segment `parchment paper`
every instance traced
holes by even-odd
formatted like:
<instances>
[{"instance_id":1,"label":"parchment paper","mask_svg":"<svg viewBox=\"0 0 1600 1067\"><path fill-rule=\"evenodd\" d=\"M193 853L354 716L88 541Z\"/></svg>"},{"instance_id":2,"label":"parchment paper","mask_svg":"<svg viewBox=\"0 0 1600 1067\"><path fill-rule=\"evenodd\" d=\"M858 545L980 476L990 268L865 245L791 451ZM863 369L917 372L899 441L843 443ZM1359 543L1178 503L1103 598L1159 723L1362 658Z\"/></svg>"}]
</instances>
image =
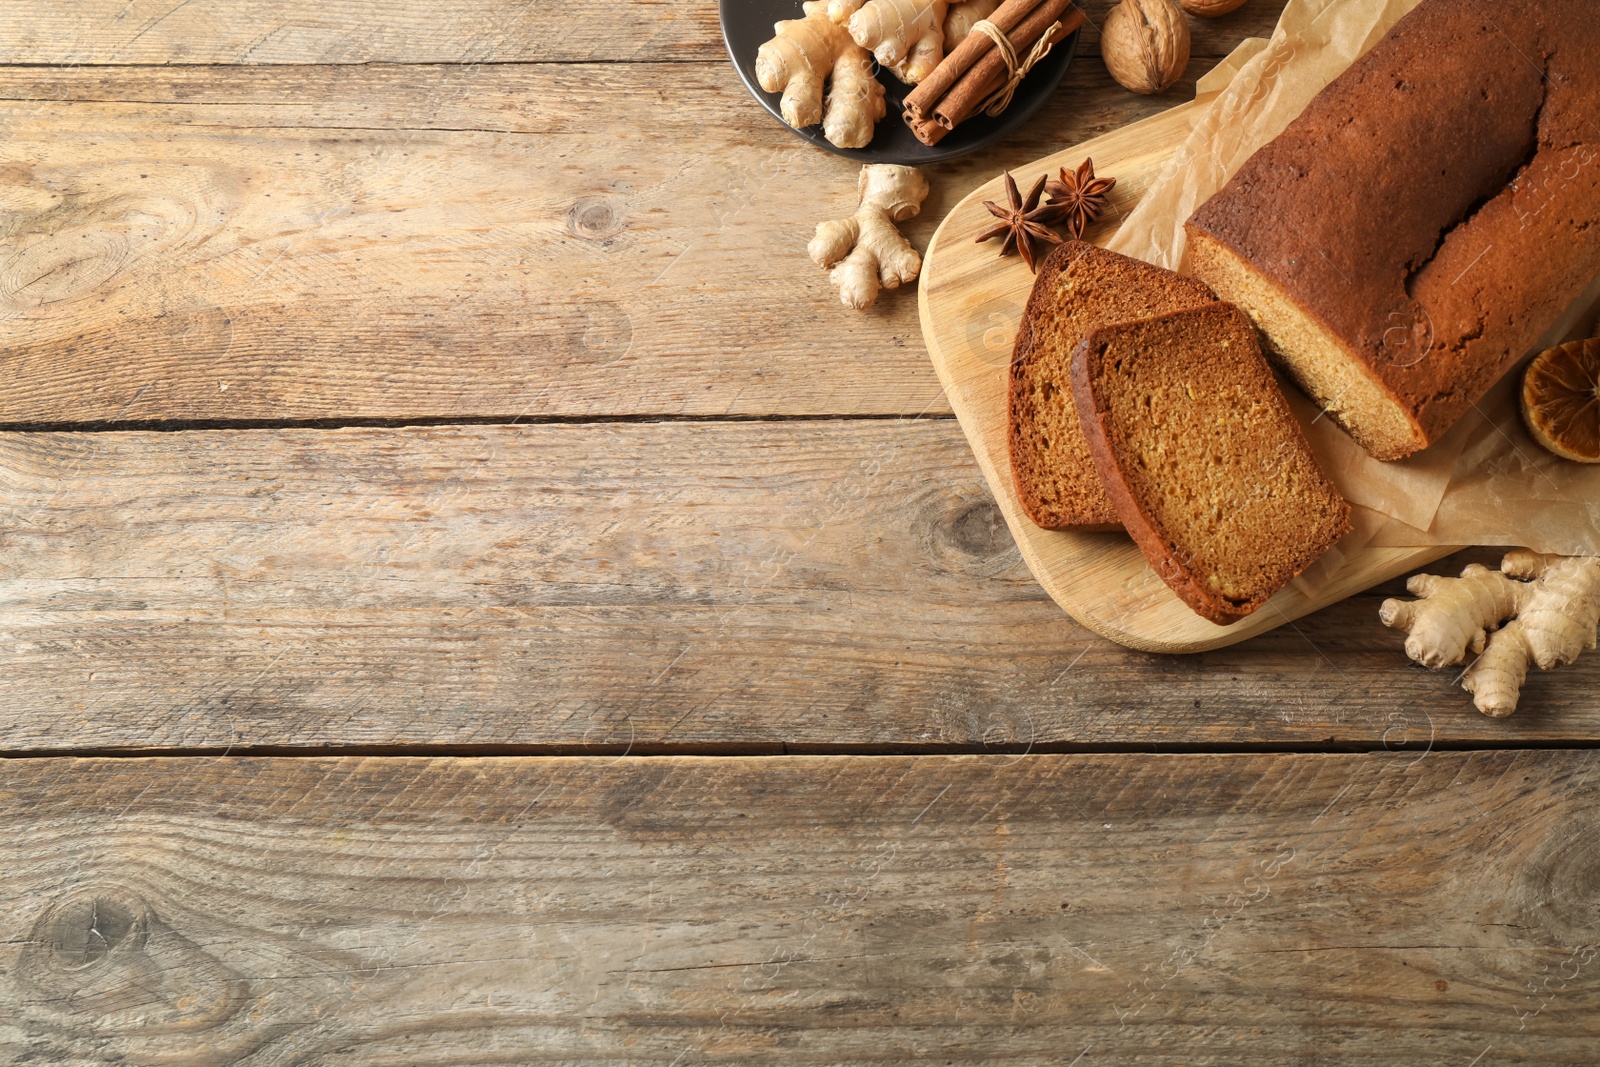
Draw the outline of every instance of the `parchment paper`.
<instances>
[{"instance_id":1,"label":"parchment paper","mask_svg":"<svg viewBox=\"0 0 1600 1067\"><path fill-rule=\"evenodd\" d=\"M1600 466L1570 463L1548 453L1531 440L1523 426L1516 399L1519 366L1439 442L1406 460L1386 464L1372 459L1290 384L1284 388L1323 467L1354 507L1353 533L1299 581L1315 586L1333 576L1341 560L1363 546L1520 545L1546 552L1600 555ZM1180 266L1184 248L1183 223L1260 147L1277 136L1316 94L1360 56L1420 0L1290 0L1270 41L1248 40L1197 87L1202 96L1233 74L1204 116L1107 247L1175 270ZM1533 351L1593 333L1600 281L1546 335Z\"/></svg>"}]
</instances>

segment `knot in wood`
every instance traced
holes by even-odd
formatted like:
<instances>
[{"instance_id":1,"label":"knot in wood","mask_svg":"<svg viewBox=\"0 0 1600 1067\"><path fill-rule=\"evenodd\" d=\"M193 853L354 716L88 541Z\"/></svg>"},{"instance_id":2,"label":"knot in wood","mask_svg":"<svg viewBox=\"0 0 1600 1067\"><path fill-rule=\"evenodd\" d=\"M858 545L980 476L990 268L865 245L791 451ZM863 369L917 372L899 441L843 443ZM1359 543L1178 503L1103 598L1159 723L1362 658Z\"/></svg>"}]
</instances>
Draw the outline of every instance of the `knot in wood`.
<instances>
[{"instance_id":1,"label":"knot in wood","mask_svg":"<svg viewBox=\"0 0 1600 1067\"><path fill-rule=\"evenodd\" d=\"M44 913L36 923L31 938L37 962L57 972L78 971L95 966L114 954L141 951L148 933L148 913L142 901L132 893L119 887L105 887L75 893L58 902ZM43 959L37 958L42 949Z\"/></svg>"},{"instance_id":2,"label":"knot in wood","mask_svg":"<svg viewBox=\"0 0 1600 1067\"><path fill-rule=\"evenodd\" d=\"M947 544L962 554L978 559L987 560L1006 552L1014 546L1003 517L992 499L986 498L969 502L940 526L939 530Z\"/></svg>"},{"instance_id":3,"label":"knot in wood","mask_svg":"<svg viewBox=\"0 0 1600 1067\"><path fill-rule=\"evenodd\" d=\"M187 1048L205 1028L218 1025L252 1002L248 984L215 956L166 924L140 894L126 886L102 883L73 890L47 908L34 923L15 970L15 980L32 994L24 1009L32 1023L93 1043L107 1038L138 1034L142 1042L162 1040L158 1035L168 1034Z\"/></svg>"},{"instance_id":4,"label":"knot in wood","mask_svg":"<svg viewBox=\"0 0 1600 1067\"><path fill-rule=\"evenodd\" d=\"M1511 898L1519 907L1521 916L1509 921L1533 930L1545 931L1540 939L1566 945L1589 945L1595 943L1594 930L1600 923L1600 856L1588 835L1573 832L1571 825L1557 824L1549 827L1545 840L1531 853L1516 880L1518 884ZM1560 792L1559 784L1552 782L1552 792Z\"/></svg>"},{"instance_id":5,"label":"knot in wood","mask_svg":"<svg viewBox=\"0 0 1600 1067\"><path fill-rule=\"evenodd\" d=\"M567 217L569 230L573 235L586 240L602 243L622 232L625 227L623 216L612 199L604 196L585 196L573 203Z\"/></svg>"}]
</instances>

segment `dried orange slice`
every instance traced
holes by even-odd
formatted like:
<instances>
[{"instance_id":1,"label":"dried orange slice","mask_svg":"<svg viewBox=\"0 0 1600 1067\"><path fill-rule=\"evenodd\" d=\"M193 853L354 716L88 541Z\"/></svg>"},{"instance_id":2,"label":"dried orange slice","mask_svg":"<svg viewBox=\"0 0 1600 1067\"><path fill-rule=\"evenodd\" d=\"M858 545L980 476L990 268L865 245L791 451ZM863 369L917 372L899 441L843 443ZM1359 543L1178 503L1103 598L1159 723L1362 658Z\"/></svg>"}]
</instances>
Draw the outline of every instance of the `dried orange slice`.
<instances>
[{"instance_id":1,"label":"dried orange slice","mask_svg":"<svg viewBox=\"0 0 1600 1067\"><path fill-rule=\"evenodd\" d=\"M1588 463L1600 463L1600 338L1564 344L1543 352L1529 366L1523 379L1522 410L1525 421L1534 438L1546 449L1566 459Z\"/></svg>"}]
</instances>

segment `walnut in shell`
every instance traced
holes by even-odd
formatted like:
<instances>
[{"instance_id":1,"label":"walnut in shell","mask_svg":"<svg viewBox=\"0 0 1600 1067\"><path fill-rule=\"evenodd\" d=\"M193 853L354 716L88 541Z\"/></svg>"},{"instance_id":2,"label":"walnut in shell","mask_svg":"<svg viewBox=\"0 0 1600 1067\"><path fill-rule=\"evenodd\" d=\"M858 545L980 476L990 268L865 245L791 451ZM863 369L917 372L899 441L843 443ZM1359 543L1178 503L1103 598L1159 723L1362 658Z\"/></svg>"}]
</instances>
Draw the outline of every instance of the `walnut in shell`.
<instances>
[{"instance_id":1,"label":"walnut in shell","mask_svg":"<svg viewBox=\"0 0 1600 1067\"><path fill-rule=\"evenodd\" d=\"M1108 15L1102 28L1101 55L1112 77L1126 88L1141 94L1155 94L1165 91L1182 76L1190 55L1190 31L1184 11L1172 0L1123 0Z\"/></svg>"},{"instance_id":2,"label":"walnut in shell","mask_svg":"<svg viewBox=\"0 0 1600 1067\"><path fill-rule=\"evenodd\" d=\"M1246 0L1178 0L1185 11L1198 17L1213 18L1228 14L1241 6Z\"/></svg>"}]
</instances>

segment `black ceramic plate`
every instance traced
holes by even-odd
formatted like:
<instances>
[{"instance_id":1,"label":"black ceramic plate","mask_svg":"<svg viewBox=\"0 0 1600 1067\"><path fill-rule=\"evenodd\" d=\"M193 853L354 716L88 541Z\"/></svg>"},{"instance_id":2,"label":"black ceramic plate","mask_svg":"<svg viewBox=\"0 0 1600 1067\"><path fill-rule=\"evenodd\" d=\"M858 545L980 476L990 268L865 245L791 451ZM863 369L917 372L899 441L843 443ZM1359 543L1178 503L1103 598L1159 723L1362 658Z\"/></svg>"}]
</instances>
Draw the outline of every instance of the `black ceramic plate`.
<instances>
[{"instance_id":1,"label":"black ceramic plate","mask_svg":"<svg viewBox=\"0 0 1600 1067\"><path fill-rule=\"evenodd\" d=\"M978 115L963 123L936 146L928 147L919 142L901 119L903 99L910 89L885 70L877 75L887 91L887 116L877 124L873 141L864 149L839 149L825 139L820 125L792 131L813 144L836 154L866 162L916 165L959 156L990 144L1025 122L1057 87L1075 52L1080 33L1074 33L1037 65L1020 84L1008 109L998 117ZM781 94L764 92L760 87L755 74L755 60L760 46L773 37L776 21L804 18L800 0L720 0L721 24L725 41L735 66L748 89L775 119L790 129L778 110Z\"/></svg>"}]
</instances>

